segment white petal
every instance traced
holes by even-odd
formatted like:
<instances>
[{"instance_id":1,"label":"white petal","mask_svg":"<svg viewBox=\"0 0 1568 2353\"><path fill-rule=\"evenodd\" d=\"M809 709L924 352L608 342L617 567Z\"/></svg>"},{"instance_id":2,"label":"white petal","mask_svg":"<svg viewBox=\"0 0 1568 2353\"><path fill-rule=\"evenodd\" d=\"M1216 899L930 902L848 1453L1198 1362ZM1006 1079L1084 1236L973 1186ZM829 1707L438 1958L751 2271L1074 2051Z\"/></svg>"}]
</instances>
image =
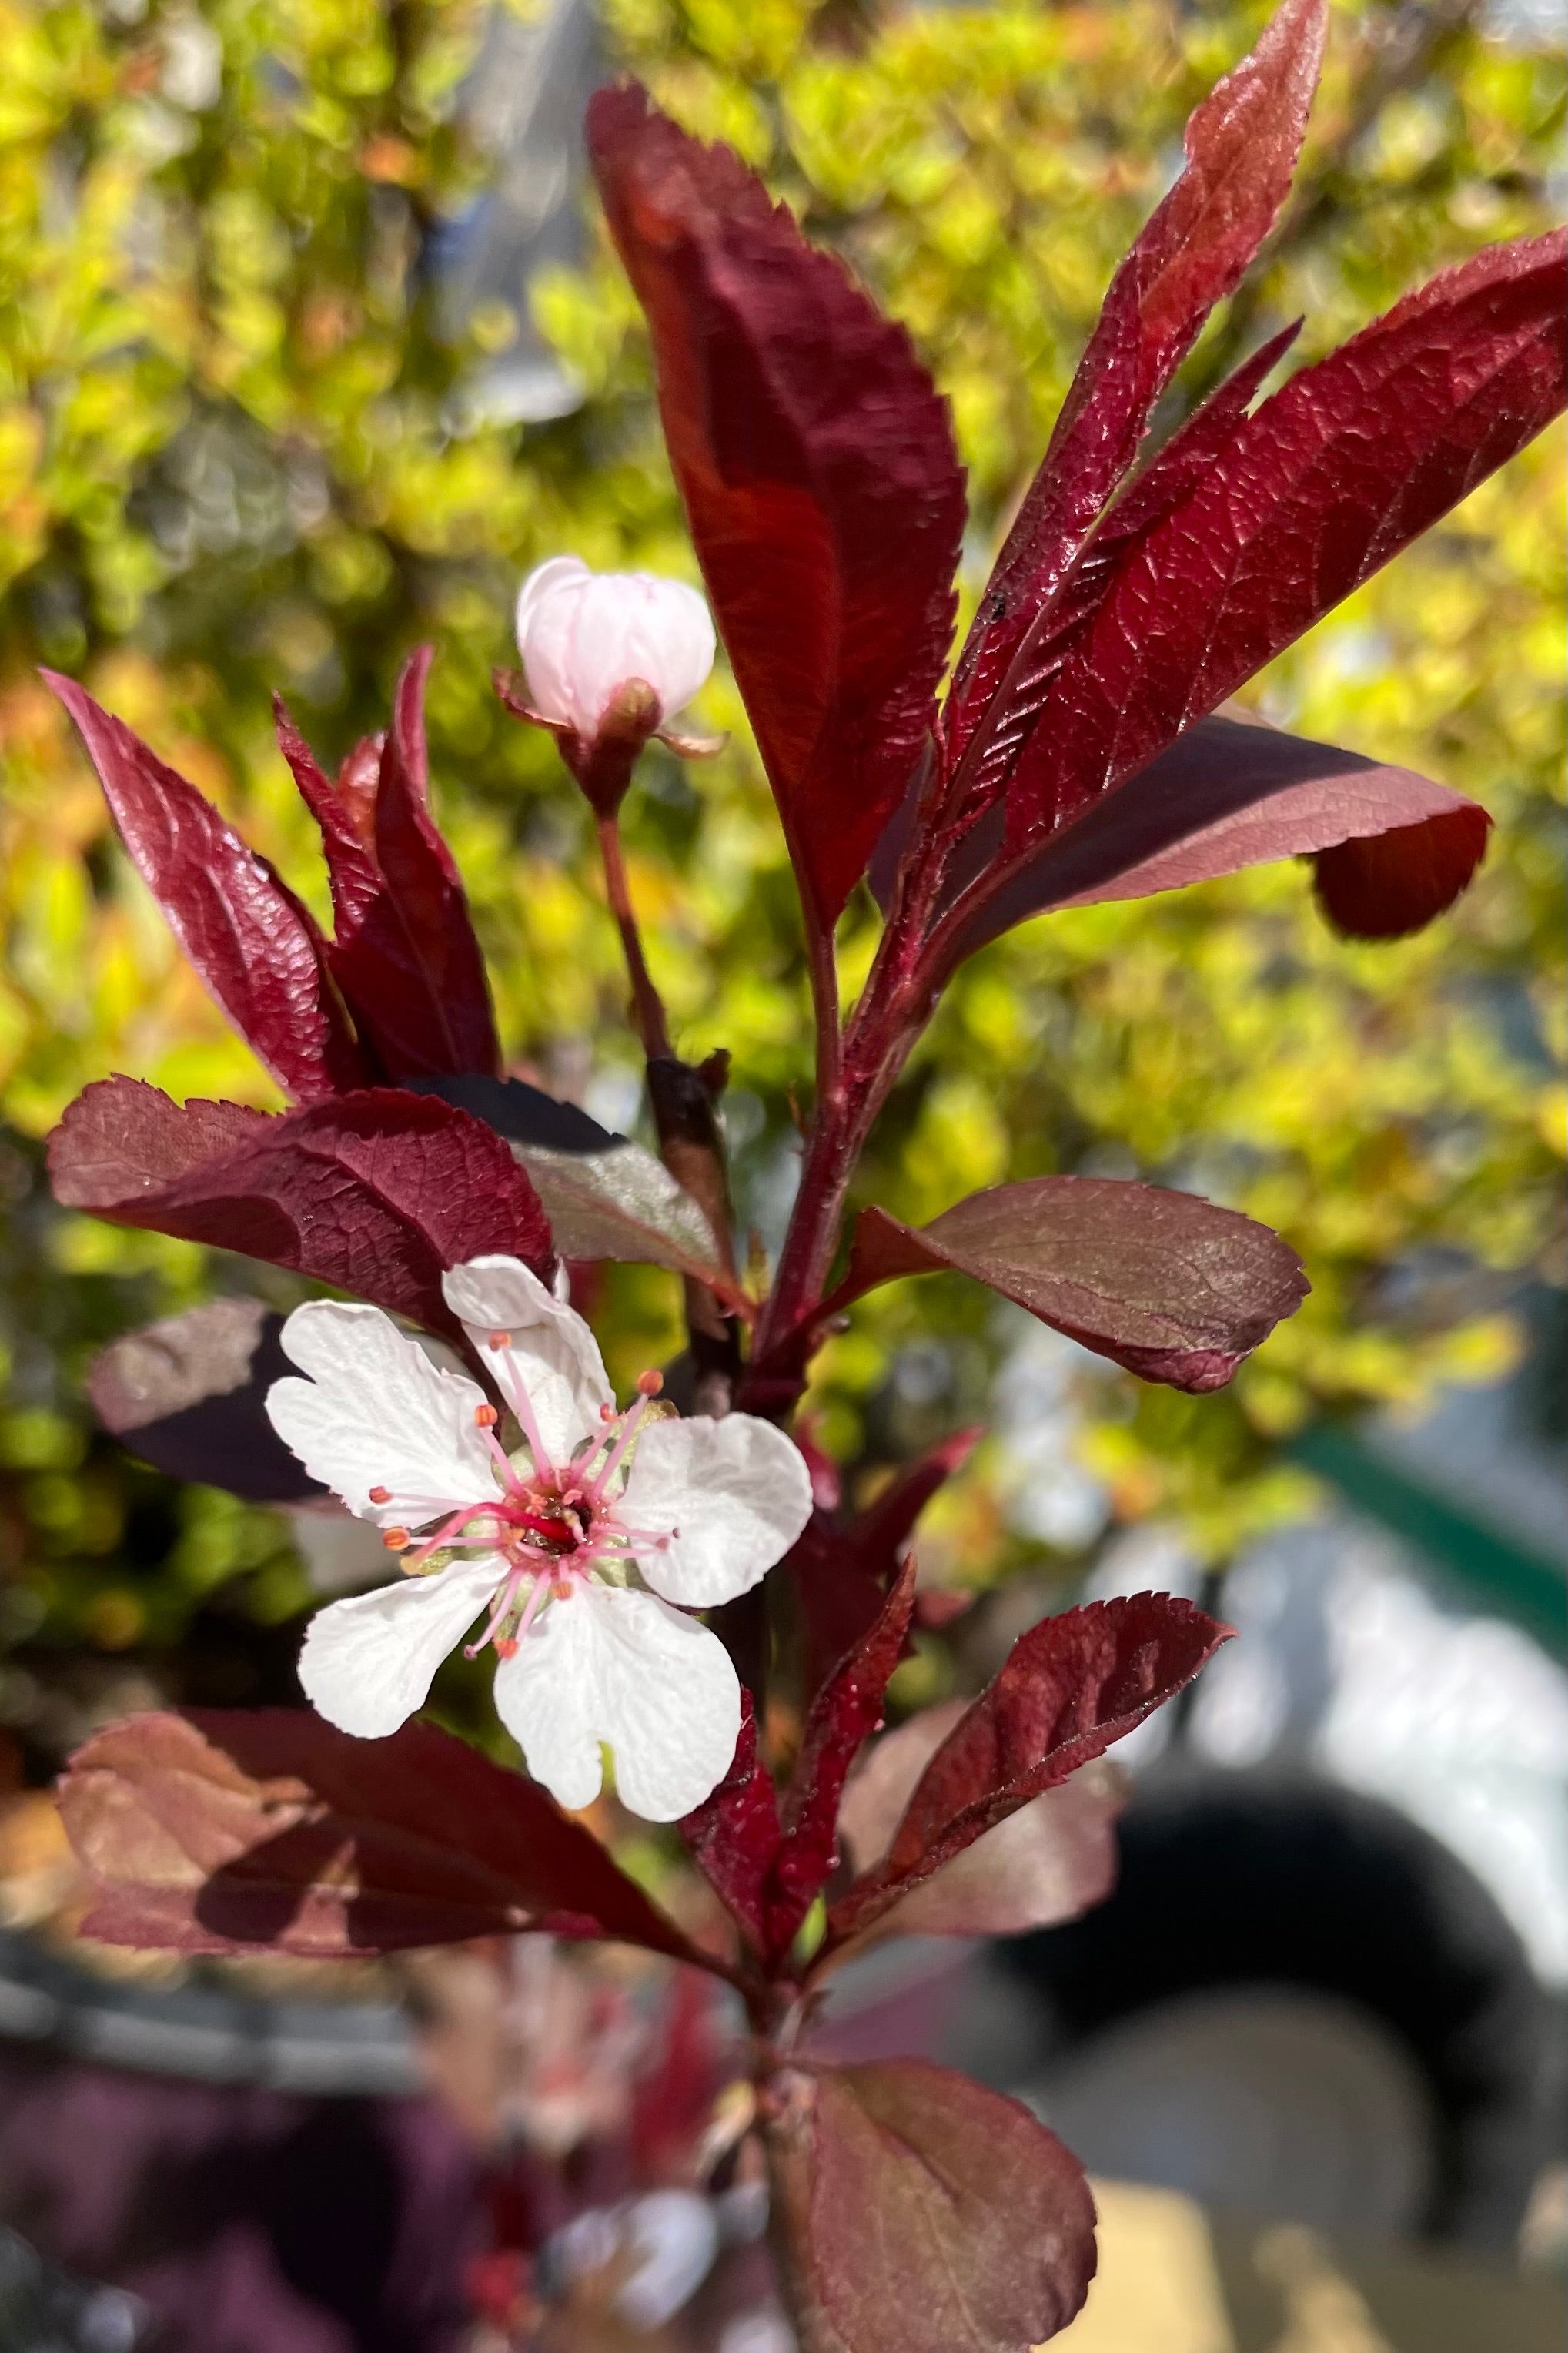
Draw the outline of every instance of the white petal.
<instances>
[{"instance_id":1,"label":"white petal","mask_svg":"<svg viewBox=\"0 0 1568 2353\"><path fill-rule=\"evenodd\" d=\"M590 578L585 570L580 579L552 582L535 598L519 628L519 638L531 703L546 718L574 728L580 734L592 737L598 714L585 709L581 700L575 647L583 595Z\"/></svg>"},{"instance_id":2,"label":"white petal","mask_svg":"<svg viewBox=\"0 0 1568 2353\"><path fill-rule=\"evenodd\" d=\"M564 555L552 558L534 567L522 582L517 601L515 623L519 649L526 663L531 623L544 601L564 586L580 585L591 577L589 568L579 557Z\"/></svg>"},{"instance_id":3,"label":"white petal","mask_svg":"<svg viewBox=\"0 0 1568 2353\"><path fill-rule=\"evenodd\" d=\"M614 1753L617 1793L630 1810L649 1820L676 1820L704 1800L730 1767L739 1733L741 1695L733 1667L717 1637L647 1592L601 1586L589 1579L549 1607L496 1675L495 1700L502 1720L521 1746L530 1772L568 1809L589 1804L601 1789L601 1742Z\"/></svg>"},{"instance_id":4,"label":"white petal","mask_svg":"<svg viewBox=\"0 0 1568 2353\"><path fill-rule=\"evenodd\" d=\"M432 1576L404 1577L393 1585L333 1603L319 1612L308 1627L297 1672L307 1696L324 1717L341 1730L360 1737L384 1737L398 1729L423 1704L437 1669L495 1595L504 1569L499 1556L488 1555L457 1562Z\"/></svg>"},{"instance_id":5,"label":"white petal","mask_svg":"<svg viewBox=\"0 0 1568 2353\"><path fill-rule=\"evenodd\" d=\"M638 1435L619 1514L630 1528L675 1533L667 1550L633 1546L646 1584L667 1599L690 1608L714 1607L751 1588L789 1548L805 1526L813 1505L809 1472L799 1450L780 1430L756 1418L737 1412L719 1421L701 1417L658 1421Z\"/></svg>"},{"instance_id":6,"label":"white petal","mask_svg":"<svg viewBox=\"0 0 1568 2353\"><path fill-rule=\"evenodd\" d=\"M515 1258L492 1255L469 1261L442 1278L446 1303L464 1324L469 1338L516 1412L525 1401L540 1435L548 1465L563 1466L584 1438L603 1435L601 1408L615 1402L598 1348L587 1324ZM509 1345L490 1345L500 1335L507 1335Z\"/></svg>"},{"instance_id":7,"label":"white petal","mask_svg":"<svg viewBox=\"0 0 1568 2353\"><path fill-rule=\"evenodd\" d=\"M310 1379L283 1378L271 1386L265 1404L272 1425L312 1476L335 1492L353 1512L384 1527L419 1527L466 1504L493 1500L500 1490L490 1458L474 1421L474 1411L487 1400L472 1380L442 1371L380 1311L366 1305L316 1302L300 1307L286 1320L280 1337L283 1351ZM389 1491L385 1504L370 1501L372 1487Z\"/></svg>"}]
</instances>

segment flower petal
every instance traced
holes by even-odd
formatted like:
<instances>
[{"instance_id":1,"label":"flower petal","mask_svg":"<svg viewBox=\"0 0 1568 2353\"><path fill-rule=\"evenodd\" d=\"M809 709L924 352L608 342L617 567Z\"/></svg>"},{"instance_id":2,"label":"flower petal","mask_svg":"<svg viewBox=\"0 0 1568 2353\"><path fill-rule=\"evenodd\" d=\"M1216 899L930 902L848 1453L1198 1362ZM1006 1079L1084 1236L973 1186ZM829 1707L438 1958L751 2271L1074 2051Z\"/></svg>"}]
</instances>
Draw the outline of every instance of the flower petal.
<instances>
[{"instance_id":1,"label":"flower petal","mask_svg":"<svg viewBox=\"0 0 1568 2353\"><path fill-rule=\"evenodd\" d=\"M675 1820L702 1802L730 1767L740 1729L740 1687L730 1658L716 1637L651 1594L584 1580L564 1599L552 1601L495 1677L497 1711L523 1750L530 1772L568 1809L589 1805L601 1788L601 1742L613 1751L618 1796L630 1810L651 1821Z\"/></svg>"},{"instance_id":2,"label":"flower petal","mask_svg":"<svg viewBox=\"0 0 1568 2353\"><path fill-rule=\"evenodd\" d=\"M473 1419L486 1399L476 1383L441 1370L377 1308L316 1301L293 1311L281 1329L283 1353L310 1378L284 1378L271 1385L265 1407L275 1430L314 1477L331 1489L353 1513L384 1527L418 1527L465 1504L491 1501L500 1491L491 1461ZM372 1488L388 1490L385 1503L371 1502Z\"/></svg>"},{"instance_id":3,"label":"flower petal","mask_svg":"<svg viewBox=\"0 0 1568 2353\"><path fill-rule=\"evenodd\" d=\"M579 557L566 555L551 558L533 568L521 584L516 606L515 625L520 652L527 661L529 628L543 601L566 586L578 587L591 576L588 565Z\"/></svg>"},{"instance_id":4,"label":"flower petal","mask_svg":"<svg viewBox=\"0 0 1568 2353\"><path fill-rule=\"evenodd\" d=\"M657 1421L638 1435L619 1513L630 1527L673 1534L668 1549L634 1548L645 1583L668 1599L690 1608L714 1607L751 1588L788 1549L806 1525L812 1503L809 1472L798 1449L780 1430L752 1416L738 1413L719 1420L700 1417Z\"/></svg>"},{"instance_id":5,"label":"flower petal","mask_svg":"<svg viewBox=\"0 0 1568 2353\"><path fill-rule=\"evenodd\" d=\"M390 1736L423 1704L437 1668L494 1596L505 1569L499 1556L486 1555L455 1563L432 1576L405 1577L392 1585L335 1602L317 1613L308 1627L297 1672L307 1696L327 1721L349 1735L372 1738Z\"/></svg>"},{"instance_id":6,"label":"flower petal","mask_svg":"<svg viewBox=\"0 0 1568 2353\"><path fill-rule=\"evenodd\" d=\"M615 1402L598 1347L586 1323L515 1258L489 1255L468 1262L444 1276L443 1290L447 1303L464 1324L469 1339L526 1430L531 1413L550 1467L563 1467L584 1437L603 1435L601 1408ZM507 1345L491 1345L495 1337L505 1335Z\"/></svg>"}]
</instances>

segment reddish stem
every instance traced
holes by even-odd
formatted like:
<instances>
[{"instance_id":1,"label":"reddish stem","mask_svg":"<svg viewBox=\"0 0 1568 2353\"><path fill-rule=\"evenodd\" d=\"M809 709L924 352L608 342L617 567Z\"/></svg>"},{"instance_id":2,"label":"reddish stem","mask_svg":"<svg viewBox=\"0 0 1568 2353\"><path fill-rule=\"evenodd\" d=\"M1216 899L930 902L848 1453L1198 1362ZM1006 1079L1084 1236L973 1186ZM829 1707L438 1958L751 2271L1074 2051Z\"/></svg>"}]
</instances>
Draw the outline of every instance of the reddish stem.
<instances>
[{"instance_id":1,"label":"reddish stem","mask_svg":"<svg viewBox=\"0 0 1568 2353\"><path fill-rule=\"evenodd\" d=\"M633 1021L647 1059L671 1059L672 1052L663 1003L648 971L631 901L617 819L613 814L597 818L597 832L609 904L619 930L631 987Z\"/></svg>"}]
</instances>

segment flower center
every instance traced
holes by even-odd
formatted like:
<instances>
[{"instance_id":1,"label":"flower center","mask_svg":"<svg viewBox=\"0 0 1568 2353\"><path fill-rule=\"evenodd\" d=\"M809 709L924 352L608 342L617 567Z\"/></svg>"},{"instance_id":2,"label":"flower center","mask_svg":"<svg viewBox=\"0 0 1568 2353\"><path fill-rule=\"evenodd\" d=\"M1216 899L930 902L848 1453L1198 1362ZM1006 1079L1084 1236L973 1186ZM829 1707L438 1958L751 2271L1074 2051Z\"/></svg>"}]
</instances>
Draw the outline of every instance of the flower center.
<instances>
[{"instance_id":1,"label":"flower center","mask_svg":"<svg viewBox=\"0 0 1568 2353\"><path fill-rule=\"evenodd\" d=\"M437 1552L482 1551L500 1556L503 1570L490 1616L478 1641L464 1649L469 1658L491 1644L502 1658L511 1657L547 1601L567 1599L576 1580L594 1573L633 1567L633 1547L666 1549L676 1531L632 1529L620 1519L612 1485L649 1403L663 1385L659 1374L641 1376L637 1400L623 1415L604 1408L605 1434L582 1459L563 1470L547 1462L530 1415L523 1422L533 1463L528 1477L521 1474L495 1435L499 1414L488 1404L476 1408L474 1418L492 1459L500 1490L493 1499L458 1508L416 1545L406 1527L386 1529L383 1543L398 1554L405 1574L419 1574ZM389 1489L371 1489L372 1502L389 1501Z\"/></svg>"}]
</instances>

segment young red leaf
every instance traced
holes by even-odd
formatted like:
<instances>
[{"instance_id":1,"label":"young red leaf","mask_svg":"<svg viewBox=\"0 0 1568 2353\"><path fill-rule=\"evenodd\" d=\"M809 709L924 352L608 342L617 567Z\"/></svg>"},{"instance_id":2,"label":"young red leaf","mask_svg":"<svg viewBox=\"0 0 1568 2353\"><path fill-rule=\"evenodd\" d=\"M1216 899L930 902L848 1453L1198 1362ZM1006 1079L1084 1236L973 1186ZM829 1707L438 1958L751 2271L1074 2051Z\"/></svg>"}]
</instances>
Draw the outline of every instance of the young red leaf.
<instances>
[{"instance_id":1,"label":"young red leaf","mask_svg":"<svg viewBox=\"0 0 1568 2353\"><path fill-rule=\"evenodd\" d=\"M808 247L795 222L727 148L704 148L653 110L638 88L600 90L588 109L588 142L612 233L649 322L666 438L716 617L773 787L812 922L832 926L927 742L949 639L965 501L948 416L901 328L882 318L834 257Z\"/></svg>"},{"instance_id":2,"label":"young red leaf","mask_svg":"<svg viewBox=\"0 0 1568 2353\"><path fill-rule=\"evenodd\" d=\"M1025 2353L1063 2329L1081 2306L1095 2270L1094 2205L1080 2165L1021 2104L925 2061L903 2059L790 2074L766 2138L779 2241L803 2328L803 2353Z\"/></svg>"},{"instance_id":3,"label":"young red leaf","mask_svg":"<svg viewBox=\"0 0 1568 2353\"><path fill-rule=\"evenodd\" d=\"M145 1082L118 1077L90 1085L68 1108L48 1147L56 1198L107 1219L237 1251L310 1276L459 1339L460 1328L441 1298L442 1271L488 1252L509 1253L547 1271L552 1258L548 1227L531 1186L502 1141L479 1122L434 1098L374 1089L273 1117L233 1104L194 1102L181 1106Z\"/></svg>"},{"instance_id":4,"label":"young red leaf","mask_svg":"<svg viewBox=\"0 0 1568 2353\"><path fill-rule=\"evenodd\" d=\"M1478 805L1455 797L1455 806L1416 822L1367 838L1351 838L1321 850L1314 860L1316 890L1321 905L1335 927L1350 937L1388 940L1415 933L1451 904L1469 882L1483 858L1491 819Z\"/></svg>"},{"instance_id":5,"label":"young red leaf","mask_svg":"<svg viewBox=\"0 0 1568 2353\"><path fill-rule=\"evenodd\" d=\"M1142 1593L1048 1617L1020 1638L994 1680L958 1721L923 1773L882 1864L853 1884L829 1913L829 1936L835 1946L863 1931L915 1887L1008 1817L1105 1750L1190 1681L1233 1630L1176 1596Z\"/></svg>"},{"instance_id":6,"label":"young red leaf","mask_svg":"<svg viewBox=\"0 0 1568 2353\"><path fill-rule=\"evenodd\" d=\"M904 1549L927 1503L968 1458L982 1432L976 1427L956 1433L902 1472L867 1509L843 1521L821 1504L784 1563L799 1601L805 1638L805 1677L807 1693L815 1694L837 1663L863 1640L882 1609Z\"/></svg>"},{"instance_id":7,"label":"young red leaf","mask_svg":"<svg viewBox=\"0 0 1568 2353\"><path fill-rule=\"evenodd\" d=\"M1140 541L1060 666L1008 790L1008 843L1016 857L1172 743L1525 445L1563 406L1565 388L1564 234L1491 248L1443 273L1322 362L1300 371L1244 423L1221 461Z\"/></svg>"},{"instance_id":8,"label":"young red leaf","mask_svg":"<svg viewBox=\"0 0 1568 2353\"><path fill-rule=\"evenodd\" d=\"M368 1073L329 965L328 949L311 916L267 860L249 849L196 789L162 761L124 723L107 712L76 682L47 670L41 673L74 721L97 772L122 842L206 987L284 1091L308 1102L363 1084Z\"/></svg>"},{"instance_id":9,"label":"young red leaf","mask_svg":"<svg viewBox=\"0 0 1568 2353\"><path fill-rule=\"evenodd\" d=\"M766 1946L765 1903L770 1873L778 1852L781 1835L773 1781L757 1755L755 1714L751 1693L742 1684L741 1729L731 1770L705 1801L679 1823L681 1833L700 1869L759 1952Z\"/></svg>"},{"instance_id":10,"label":"young red leaf","mask_svg":"<svg viewBox=\"0 0 1568 2353\"><path fill-rule=\"evenodd\" d=\"M1150 895L1290 856L1328 851L1331 876L1336 871L1357 871L1366 876L1358 896L1348 884L1329 909L1344 929L1378 936L1416 928L1442 911L1467 884L1483 853L1490 819L1481 807L1410 770L1299 737L1258 722L1215 715L1195 723L1148 765L1086 807L1014 864L1008 880L981 898L943 958L943 970L1017 923L1049 909ZM979 828L962 881L978 870L1000 828L990 822ZM1335 870L1339 845L1346 845L1352 870ZM1330 902L1320 859L1319 891Z\"/></svg>"},{"instance_id":11,"label":"young red leaf","mask_svg":"<svg viewBox=\"0 0 1568 2353\"><path fill-rule=\"evenodd\" d=\"M877 1935L1010 1936L1074 1919L1111 1894L1118 1864L1113 1826L1125 1800L1124 1778L1110 1761L1093 1761L1001 1821L907 1894L875 1924ZM902 1815L928 1764L966 1711L967 1702L954 1698L910 1719L879 1739L858 1763L845 1788L838 1826L841 1843L857 1873L869 1873L885 1859Z\"/></svg>"},{"instance_id":12,"label":"young red leaf","mask_svg":"<svg viewBox=\"0 0 1568 2353\"><path fill-rule=\"evenodd\" d=\"M773 1957L787 1952L806 1914L835 1866L839 1802L849 1767L865 1741L880 1725L887 1684L903 1651L914 1604L915 1566L910 1559L899 1571L878 1618L817 1692L808 1714L792 1782L783 1808L782 1841L770 1874L766 1916L768 1945Z\"/></svg>"},{"instance_id":13,"label":"young red leaf","mask_svg":"<svg viewBox=\"0 0 1568 2353\"><path fill-rule=\"evenodd\" d=\"M385 1740L354 1740L305 1708L146 1714L123 1719L94 1736L72 1757L58 1787L62 1820L97 1894L81 1933L106 1942L197 1953L282 1952L313 1957L346 1957L536 1928L572 1937L611 1937L689 1961L702 1958L586 1831L562 1814L542 1788L427 1724L411 1723Z\"/></svg>"},{"instance_id":14,"label":"young red leaf","mask_svg":"<svg viewBox=\"0 0 1568 2353\"><path fill-rule=\"evenodd\" d=\"M1026 713L1015 711L1011 670L1108 500L1132 463L1155 402L1192 345L1213 304L1233 290L1274 222L1290 185L1320 70L1326 27L1326 0L1285 0L1253 51L1196 109L1185 129L1185 167L1121 266L1058 418L1047 455L999 558L959 663L948 712L950 757L961 754L998 688L1002 690L968 797L985 800L1005 782Z\"/></svg>"},{"instance_id":15,"label":"young red leaf","mask_svg":"<svg viewBox=\"0 0 1568 2353\"><path fill-rule=\"evenodd\" d=\"M1199 1394L1223 1386L1279 1321L1295 1311L1309 1288L1299 1258L1279 1236L1252 1219L1189 1194L1126 1181L1063 1176L1030 1179L978 1192L917 1230L874 1207L861 1213L856 1227L849 1270L836 1303L900 1276L953 1269L980 1281L1094 1351L1145 1378Z\"/></svg>"},{"instance_id":16,"label":"young red leaf","mask_svg":"<svg viewBox=\"0 0 1568 2353\"><path fill-rule=\"evenodd\" d=\"M262 1503L299 1503L325 1493L278 1436L263 1409L269 1386L293 1370L278 1340L284 1318L255 1299L225 1297L124 1335L99 1353L88 1371L84 1387L100 1419L131 1452L175 1479L202 1482Z\"/></svg>"},{"instance_id":17,"label":"young red leaf","mask_svg":"<svg viewBox=\"0 0 1568 2353\"><path fill-rule=\"evenodd\" d=\"M280 702L275 705L279 743L321 832L333 899L336 937L330 952L332 971L385 1072L395 1079L467 1072L497 1075L500 1061L485 972L459 873L427 807L427 763L421 705L432 649L424 646L411 656L399 678L390 733L358 745L334 784L327 779Z\"/></svg>"}]
</instances>

